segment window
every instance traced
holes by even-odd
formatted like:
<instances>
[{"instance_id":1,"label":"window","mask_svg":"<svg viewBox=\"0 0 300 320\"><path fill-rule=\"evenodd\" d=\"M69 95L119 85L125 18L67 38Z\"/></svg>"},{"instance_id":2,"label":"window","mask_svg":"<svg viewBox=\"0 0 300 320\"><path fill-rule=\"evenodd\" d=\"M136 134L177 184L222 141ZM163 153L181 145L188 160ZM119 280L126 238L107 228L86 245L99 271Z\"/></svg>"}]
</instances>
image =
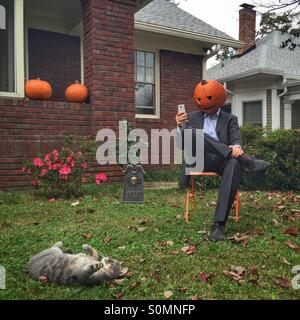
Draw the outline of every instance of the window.
<instances>
[{"instance_id":1,"label":"window","mask_svg":"<svg viewBox=\"0 0 300 320\"><path fill-rule=\"evenodd\" d=\"M243 123L246 124L251 124L253 125L262 127L262 101L252 101L250 102L244 102L243 105Z\"/></svg>"},{"instance_id":2,"label":"window","mask_svg":"<svg viewBox=\"0 0 300 320\"><path fill-rule=\"evenodd\" d=\"M24 96L24 47L23 32L24 28L23 23L23 0L0 0L0 75L0 95L8 96L12 96L16 95L20 96Z\"/></svg>"},{"instance_id":3,"label":"window","mask_svg":"<svg viewBox=\"0 0 300 320\"><path fill-rule=\"evenodd\" d=\"M157 84L156 81L156 61L154 52L136 51L135 54L135 70L136 86L135 90L136 94L136 115L155 116L156 114L157 105L156 100L157 100L156 89Z\"/></svg>"},{"instance_id":4,"label":"window","mask_svg":"<svg viewBox=\"0 0 300 320\"><path fill-rule=\"evenodd\" d=\"M223 106L222 109L223 111L228 113L232 113L232 108L231 104L227 104Z\"/></svg>"}]
</instances>

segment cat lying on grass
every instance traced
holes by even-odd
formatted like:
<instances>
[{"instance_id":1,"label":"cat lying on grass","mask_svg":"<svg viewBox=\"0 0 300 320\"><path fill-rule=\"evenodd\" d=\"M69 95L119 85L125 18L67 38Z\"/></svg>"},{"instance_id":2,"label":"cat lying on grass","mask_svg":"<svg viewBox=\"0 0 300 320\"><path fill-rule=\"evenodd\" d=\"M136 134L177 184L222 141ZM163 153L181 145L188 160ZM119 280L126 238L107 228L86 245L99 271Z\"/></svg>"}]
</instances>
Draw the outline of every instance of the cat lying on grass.
<instances>
[{"instance_id":1,"label":"cat lying on grass","mask_svg":"<svg viewBox=\"0 0 300 320\"><path fill-rule=\"evenodd\" d=\"M100 262L97 251L88 245L83 245L83 249L85 253L75 254L64 253L61 249L63 245L61 241L52 246L52 247L41 252L30 259L27 266L29 274L34 278L39 280L44 279L52 283L75 286L91 286L104 284L107 281L122 277L128 272L128 268L122 268L121 263L109 257L104 257Z\"/></svg>"}]
</instances>

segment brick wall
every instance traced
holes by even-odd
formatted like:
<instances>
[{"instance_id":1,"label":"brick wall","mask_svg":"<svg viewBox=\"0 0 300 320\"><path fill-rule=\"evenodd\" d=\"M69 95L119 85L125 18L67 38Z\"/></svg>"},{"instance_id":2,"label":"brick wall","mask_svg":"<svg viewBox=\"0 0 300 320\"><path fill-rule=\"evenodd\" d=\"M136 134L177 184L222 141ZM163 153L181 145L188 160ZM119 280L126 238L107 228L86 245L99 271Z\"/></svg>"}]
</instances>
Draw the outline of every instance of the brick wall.
<instances>
[{"instance_id":1,"label":"brick wall","mask_svg":"<svg viewBox=\"0 0 300 320\"><path fill-rule=\"evenodd\" d=\"M29 79L40 78L47 81L51 84L53 91L53 95L52 100L61 101L65 101L64 93L66 88L76 80L81 81L81 68L80 45L80 37L33 29L28 29L28 49Z\"/></svg>"}]
</instances>

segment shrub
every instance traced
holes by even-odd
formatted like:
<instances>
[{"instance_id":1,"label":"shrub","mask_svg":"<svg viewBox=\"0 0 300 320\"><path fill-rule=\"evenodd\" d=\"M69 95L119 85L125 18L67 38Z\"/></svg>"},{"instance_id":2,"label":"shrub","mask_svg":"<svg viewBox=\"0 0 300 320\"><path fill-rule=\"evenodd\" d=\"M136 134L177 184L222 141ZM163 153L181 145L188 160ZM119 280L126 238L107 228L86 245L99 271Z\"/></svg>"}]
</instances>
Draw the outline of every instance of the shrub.
<instances>
[{"instance_id":1,"label":"shrub","mask_svg":"<svg viewBox=\"0 0 300 320\"><path fill-rule=\"evenodd\" d=\"M42 194L48 197L61 197L66 198L77 197L82 194L82 186L94 179L94 183L98 185L107 180L105 173L98 173L93 176L93 178L89 172L90 160L89 158L93 149L92 142L83 138L75 138L71 136L67 138L63 146L59 151L55 149L50 152L44 154L40 154L24 167L23 171L31 176L32 180L32 185L40 190Z\"/></svg>"},{"instance_id":2,"label":"shrub","mask_svg":"<svg viewBox=\"0 0 300 320\"><path fill-rule=\"evenodd\" d=\"M300 132L296 130L288 130L280 129L269 132L267 132L248 126L241 128L241 131L244 144L244 148L246 152L258 158L268 160L271 165L269 170L267 176L263 177L256 176L252 174L246 174L246 180L247 182L245 187L249 189L266 189L289 190L300 190Z\"/></svg>"}]
</instances>

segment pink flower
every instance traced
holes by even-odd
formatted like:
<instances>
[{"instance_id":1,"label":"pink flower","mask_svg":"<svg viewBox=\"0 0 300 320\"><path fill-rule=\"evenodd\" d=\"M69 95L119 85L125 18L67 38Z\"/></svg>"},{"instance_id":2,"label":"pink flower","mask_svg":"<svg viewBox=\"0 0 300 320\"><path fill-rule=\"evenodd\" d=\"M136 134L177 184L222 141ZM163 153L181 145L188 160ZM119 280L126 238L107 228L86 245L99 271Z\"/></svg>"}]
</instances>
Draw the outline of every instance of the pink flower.
<instances>
[{"instance_id":1,"label":"pink flower","mask_svg":"<svg viewBox=\"0 0 300 320\"><path fill-rule=\"evenodd\" d=\"M40 176L43 177L48 173L48 170L46 169L42 169L42 174L41 172Z\"/></svg>"},{"instance_id":2,"label":"pink flower","mask_svg":"<svg viewBox=\"0 0 300 320\"><path fill-rule=\"evenodd\" d=\"M88 166L87 163L82 163L81 166L82 169L87 169Z\"/></svg>"},{"instance_id":3,"label":"pink flower","mask_svg":"<svg viewBox=\"0 0 300 320\"><path fill-rule=\"evenodd\" d=\"M71 163L73 160L71 156L70 155L67 159L67 162Z\"/></svg>"},{"instance_id":4,"label":"pink flower","mask_svg":"<svg viewBox=\"0 0 300 320\"><path fill-rule=\"evenodd\" d=\"M43 161L39 158L35 158L33 162L34 164L34 166L39 167L43 167L44 165Z\"/></svg>"},{"instance_id":5,"label":"pink flower","mask_svg":"<svg viewBox=\"0 0 300 320\"><path fill-rule=\"evenodd\" d=\"M69 175L71 172L71 168L66 165L62 165L64 166L59 170L60 175Z\"/></svg>"},{"instance_id":6,"label":"pink flower","mask_svg":"<svg viewBox=\"0 0 300 320\"><path fill-rule=\"evenodd\" d=\"M98 173L100 174L96 174L95 177L95 181L97 185L101 184L103 182L107 181L107 176L103 173Z\"/></svg>"},{"instance_id":7,"label":"pink flower","mask_svg":"<svg viewBox=\"0 0 300 320\"><path fill-rule=\"evenodd\" d=\"M50 161L51 155L50 154L46 154L45 156L45 160Z\"/></svg>"},{"instance_id":8,"label":"pink flower","mask_svg":"<svg viewBox=\"0 0 300 320\"><path fill-rule=\"evenodd\" d=\"M57 161L58 159L59 152L57 150L53 150L52 153L54 157L54 160Z\"/></svg>"},{"instance_id":9,"label":"pink flower","mask_svg":"<svg viewBox=\"0 0 300 320\"><path fill-rule=\"evenodd\" d=\"M82 153L79 151L77 154L78 157L82 157Z\"/></svg>"},{"instance_id":10,"label":"pink flower","mask_svg":"<svg viewBox=\"0 0 300 320\"><path fill-rule=\"evenodd\" d=\"M38 186L39 185L39 181L37 180L33 180L32 183L33 186Z\"/></svg>"}]
</instances>

